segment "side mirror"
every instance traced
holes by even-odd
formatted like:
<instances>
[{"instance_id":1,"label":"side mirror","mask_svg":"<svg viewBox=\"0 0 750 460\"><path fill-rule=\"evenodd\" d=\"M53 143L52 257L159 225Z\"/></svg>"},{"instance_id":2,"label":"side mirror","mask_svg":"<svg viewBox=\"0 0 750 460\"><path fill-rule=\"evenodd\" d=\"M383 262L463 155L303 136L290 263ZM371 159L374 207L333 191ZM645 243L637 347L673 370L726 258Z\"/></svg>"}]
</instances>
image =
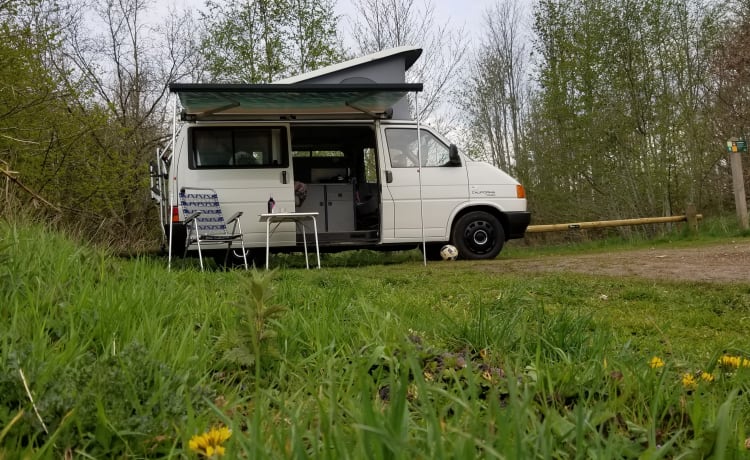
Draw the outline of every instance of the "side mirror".
<instances>
[{"instance_id":1,"label":"side mirror","mask_svg":"<svg viewBox=\"0 0 750 460\"><path fill-rule=\"evenodd\" d=\"M447 164L447 166L461 166L461 159L456 146L455 144L450 144L449 149L449 160Z\"/></svg>"}]
</instances>

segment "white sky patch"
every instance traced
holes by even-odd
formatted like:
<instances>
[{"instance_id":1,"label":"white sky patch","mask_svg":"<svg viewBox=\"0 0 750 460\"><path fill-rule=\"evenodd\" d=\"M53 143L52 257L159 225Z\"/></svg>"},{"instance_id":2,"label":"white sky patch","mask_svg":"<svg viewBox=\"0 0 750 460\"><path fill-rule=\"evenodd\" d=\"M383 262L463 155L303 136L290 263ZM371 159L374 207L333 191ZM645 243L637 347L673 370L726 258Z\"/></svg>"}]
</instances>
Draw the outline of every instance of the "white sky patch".
<instances>
[{"instance_id":1,"label":"white sky patch","mask_svg":"<svg viewBox=\"0 0 750 460\"><path fill-rule=\"evenodd\" d=\"M506 0L432 0L435 8L435 22L441 24L449 24L451 28L463 28L473 36L480 32L483 26L483 16L485 11L497 2L501 2ZM157 14L167 14L170 6L175 6L177 10L189 9L198 10L205 8L205 0L155 0L154 9ZM335 13L344 19L341 25L344 33L348 35L348 23L353 20L356 13L353 0L337 0L335 6ZM533 0L519 0L520 4L526 8L529 14ZM418 0L417 4L422 3ZM234 0L226 0L229 2Z\"/></svg>"}]
</instances>

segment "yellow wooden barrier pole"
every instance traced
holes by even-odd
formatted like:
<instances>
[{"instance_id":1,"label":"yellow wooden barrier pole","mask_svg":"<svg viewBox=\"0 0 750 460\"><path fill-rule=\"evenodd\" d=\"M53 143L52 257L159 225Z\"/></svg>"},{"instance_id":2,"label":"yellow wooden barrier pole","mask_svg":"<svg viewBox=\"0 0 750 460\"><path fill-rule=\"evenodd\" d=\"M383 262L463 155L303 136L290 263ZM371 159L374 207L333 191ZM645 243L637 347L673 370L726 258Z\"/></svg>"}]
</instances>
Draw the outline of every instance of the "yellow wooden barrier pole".
<instances>
[{"instance_id":1,"label":"yellow wooden barrier pole","mask_svg":"<svg viewBox=\"0 0 750 460\"><path fill-rule=\"evenodd\" d=\"M525 232L532 233L551 232L580 229L603 228L611 227L637 225L666 223L677 222L683 222L688 221L688 216L681 216L656 217L644 218L626 219L603 221L597 221L573 223L561 224L535 225L530 225ZM703 218L702 214L696 214L695 217L698 221Z\"/></svg>"}]
</instances>

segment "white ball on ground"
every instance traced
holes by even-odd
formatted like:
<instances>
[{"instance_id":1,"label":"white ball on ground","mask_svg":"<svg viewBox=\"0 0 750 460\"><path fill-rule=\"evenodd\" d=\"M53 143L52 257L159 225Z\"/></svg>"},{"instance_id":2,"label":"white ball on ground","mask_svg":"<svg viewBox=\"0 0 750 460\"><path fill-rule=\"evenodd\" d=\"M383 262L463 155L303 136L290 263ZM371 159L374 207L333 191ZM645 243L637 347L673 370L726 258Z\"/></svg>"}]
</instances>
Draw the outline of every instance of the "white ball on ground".
<instances>
[{"instance_id":1,"label":"white ball on ground","mask_svg":"<svg viewBox=\"0 0 750 460\"><path fill-rule=\"evenodd\" d=\"M448 244L443 246L440 251L440 254L443 260L456 260L458 256L458 251L456 247L452 245Z\"/></svg>"}]
</instances>

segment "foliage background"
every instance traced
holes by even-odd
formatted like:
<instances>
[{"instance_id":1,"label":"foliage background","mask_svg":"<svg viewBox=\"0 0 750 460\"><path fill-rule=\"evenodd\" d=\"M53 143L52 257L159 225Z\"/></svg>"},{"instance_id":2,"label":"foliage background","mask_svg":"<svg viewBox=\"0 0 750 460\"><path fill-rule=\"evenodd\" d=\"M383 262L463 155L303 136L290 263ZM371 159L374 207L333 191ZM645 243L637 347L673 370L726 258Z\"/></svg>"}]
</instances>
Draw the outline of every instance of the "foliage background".
<instances>
[{"instance_id":1,"label":"foliage background","mask_svg":"<svg viewBox=\"0 0 750 460\"><path fill-rule=\"evenodd\" d=\"M169 136L168 82L173 81L267 81L351 56L340 43L343 26L326 1L311 11L302 0L257 1L255 10L234 9L214 0L199 21L190 11L175 11L162 23L147 17L155 3L144 0L0 0L0 178L0 365L0 457L189 457L189 439L217 424L231 427L230 454L256 458L303 457L438 458L537 454L544 456L739 458L746 454L749 414L747 369L722 369L718 362L723 352L750 357L746 342L750 295L745 285L719 286L615 279L598 276L490 276L465 264L422 267L415 255L344 254L325 271L284 270L273 283L244 272L199 272L186 260L167 273L162 260L138 257L126 261L48 230L50 220L87 241L133 251L158 242L155 212L149 201L147 163ZM453 131L466 151L511 171L527 185L535 223L674 214L691 201L706 215L732 209L724 140L746 131L750 3L740 0L717 3L706 0L540 0L533 5L532 41L519 40L519 10L501 1L488 11L478 49L451 48L455 59L438 68L463 77L438 87L436 101L450 99L463 115ZM389 0L386 36L411 20L410 44L430 46L429 10L410 0ZM261 34L240 44L230 41L238 24L256 25ZM229 55L248 58L242 69L225 66ZM716 379L685 386L685 374L697 379L706 372ZM438 82L425 67L409 77ZM656 354L667 364L657 370L648 364ZM367 13L378 4L363 0L357 4ZM439 23L432 33L451 34ZM29 223L29 214L46 224ZM310 57L293 51L315 50Z\"/></svg>"},{"instance_id":2,"label":"foliage background","mask_svg":"<svg viewBox=\"0 0 750 460\"><path fill-rule=\"evenodd\" d=\"M240 4L209 0L201 11L172 11L161 20L150 16L156 4L149 0L7 0L0 2L0 27L7 38L0 46L0 166L4 172L2 216L33 207L66 227L75 226L93 241L136 248L153 246L159 240L155 212L148 195L148 163L169 137L171 116L167 87L169 81L267 82L386 47L408 44L425 47L426 55L407 77L428 84L421 112L429 121L447 131L465 152L512 172L526 186L535 224L682 214L689 203L705 215L730 213L733 208L730 174L724 143L729 137L745 135L748 117L748 3L743 0L714 1L706 0L537 0L528 11L515 1L499 1L486 10L476 45L464 41L465 31L437 21L434 2L351 0L358 16L349 22L335 15L333 1L265 0ZM345 37L352 37L354 49L344 47Z\"/></svg>"}]
</instances>

